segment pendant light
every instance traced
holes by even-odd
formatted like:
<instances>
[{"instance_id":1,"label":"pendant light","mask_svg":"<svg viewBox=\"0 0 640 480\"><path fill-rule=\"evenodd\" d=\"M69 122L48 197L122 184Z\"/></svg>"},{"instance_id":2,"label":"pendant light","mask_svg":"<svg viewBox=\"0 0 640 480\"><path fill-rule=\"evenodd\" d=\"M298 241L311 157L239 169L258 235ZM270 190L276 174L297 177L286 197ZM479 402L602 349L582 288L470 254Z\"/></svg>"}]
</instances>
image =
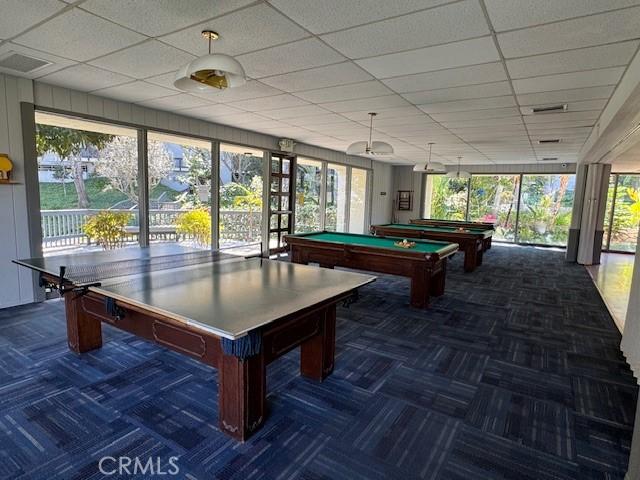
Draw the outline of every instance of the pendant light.
<instances>
[{"instance_id":1,"label":"pendant light","mask_svg":"<svg viewBox=\"0 0 640 480\"><path fill-rule=\"evenodd\" d=\"M174 86L182 91L191 92L202 92L214 88L222 90L228 88L236 87L246 83L246 77L245 72L241 64L233 57L223 54L212 54L212 42L219 38L219 34L211 30L203 30L202 35L209 43L208 55L202 56L192 61L181 68L177 73L174 82Z\"/></svg>"},{"instance_id":2,"label":"pendant light","mask_svg":"<svg viewBox=\"0 0 640 480\"><path fill-rule=\"evenodd\" d=\"M446 170L444 165L439 162L431 162L432 151L432 147L434 144L434 142L428 142L429 151L427 163L423 163L415 165L413 170L417 172L432 173L439 172L443 172Z\"/></svg>"},{"instance_id":3,"label":"pendant light","mask_svg":"<svg viewBox=\"0 0 640 480\"><path fill-rule=\"evenodd\" d=\"M369 113L370 119L370 129L369 140L368 142L364 141L352 143L345 152L350 155L382 156L388 156L393 155L394 151L392 146L386 142L378 141L372 141L372 134L373 118L378 114L373 112Z\"/></svg>"},{"instance_id":4,"label":"pendant light","mask_svg":"<svg viewBox=\"0 0 640 480\"><path fill-rule=\"evenodd\" d=\"M458 161L457 170L455 171L451 171L446 174L447 177L454 179L468 179L472 176L469 172L465 171L461 171L461 160L462 156L458 156Z\"/></svg>"}]
</instances>

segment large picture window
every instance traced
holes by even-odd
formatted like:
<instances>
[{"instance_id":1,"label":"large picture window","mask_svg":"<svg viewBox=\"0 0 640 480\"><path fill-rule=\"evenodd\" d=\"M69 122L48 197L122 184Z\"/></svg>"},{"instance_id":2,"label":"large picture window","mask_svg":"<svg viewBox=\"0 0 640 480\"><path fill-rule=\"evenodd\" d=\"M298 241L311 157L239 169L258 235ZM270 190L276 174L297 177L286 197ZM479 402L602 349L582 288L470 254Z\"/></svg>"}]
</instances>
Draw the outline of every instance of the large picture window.
<instances>
[{"instance_id":1,"label":"large picture window","mask_svg":"<svg viewBox=\"0 0 640 480\"><path fill-rule=\"evenodd\" d=\"M246 247L247 253L259 252L262 239L263 186L264 170L264 151L235 145L221 144L220 149L219 233L219 243L221 248L236 247Z\"/></svg>"},{"instance_id":2,"label":"large picture window","mask_svg":"<svg viewBox=\"0 0 640 480\"><path fill-rule=\"evenodd\" d=\"M451 179L443 175L426 175L425 190L424 216L428 218L451 220L465 220L467 207L468 179Z\"/></svg>"},{"instance_id":3,"label":"large picture window","mask_svg":"<svg viewBox=\"0 0 640 480\"><path fill-rule=\"evenodd\" d=\"M635 252L638 239L638 231L640 223L640 175L626 174L611 174L605 219L605 234L603 248L610 251L629 252Z\"/></svg>"},{"instance_id":4,"label":"large picture window","mask_svg":"<svg viewBox=\"0 0 640 480\"><path fill-rule=\"evenodd\" d=\"M325 229L333 231L344 232L346 229L345 219L346 219L347 195L347 167L342 165L332 164L328 164L327 168L326 189L326 200Z\"/></svg>"},{"instance_id":5,"label":"large picture window","mask_svg":"<svg viewBox=\"0 0 640 480\"><path fill-rule=\"evenodd\" d=\"M493 222L496 226L494 238L498 240L514 241L515 237L519 183L520 177L516 175L507 176L493 175L475 175L471 178L469 200L469 220L476 222Z\"/></svg>"},{"instance_id":6,"label":"large picture window","mask_svg":"<svg viewBox=\"0 0 640 480\"><path fill-rule=\"evenodd\" d=\"M301 157L297 157L295 201L295 233L303 233L321 230L321 195L322 173L322 162Z\"/></svg>"},{"instance_id":7,"label":"large picture window","mask_svg":"<svg viewBox=\"0 0 640 480\"><path fill-rule=\"evenodd\" d=\"M356 168L352 168L351 171L350 196L349 217L348 231L351 233L364 233L365 226L366 206L367 182L367 170Z\"/></svg>"},{"instance_id":8,"label":"large picture window","mask_svg":"<svg viewBox=\"0 0 640 480\"><path fill-rule=\"evenodd\" d=\"M44 255L116 248L138 244L140 235L137 130L75 118L41 112L36 112L36 141L42 227L42 246ZM160 196L166 187L155 183L154 194Z\"/></svg>"},{"instance_id":9,"label":"large picture window","mask_svg":"<svg viewBox=\"0 0 640 480\"><path fill-rule=\"evenodd\" d=\"M518 228L518 241L522 243L529 243L565 246L568 239L568 231L570 227L575 186L575 175L523 175Z\"/></svg>"}]
</instances>

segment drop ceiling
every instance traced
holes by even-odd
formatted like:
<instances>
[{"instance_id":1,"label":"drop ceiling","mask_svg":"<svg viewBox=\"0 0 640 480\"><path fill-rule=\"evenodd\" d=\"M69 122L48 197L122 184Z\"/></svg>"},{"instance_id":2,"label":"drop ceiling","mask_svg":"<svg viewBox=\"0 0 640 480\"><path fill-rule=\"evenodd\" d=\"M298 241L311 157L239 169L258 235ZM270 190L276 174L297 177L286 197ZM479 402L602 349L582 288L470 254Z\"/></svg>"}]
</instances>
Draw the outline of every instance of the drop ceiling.
<instances>
[{"instance_id":1,"label":"drop ceiling","mask_svg":"<svg viewBox=\"0 0 640 480\"><path fill-rule=\"evenodd\" d=\"M428 142L435 142L434 157L447 164L455 164L460 154L465 164L533 163L552 156L560 163L577 161L580 150L640 45L640 0L392 0L272 0L266 1L244 0L85 0L76 2L53 0L4 0L0 20L0 59L13 52L47 61L46 67L21 75L53 84L184 115L271 134L344 152L350 143L367 138L368 111L377 111L374 139L392 143L397 154L387 161L398 164L424 162ZM207 52L199 32L207 27L222 34L216 51L236 56L245 68L250 79L244 87L195 95L182 93L173 87L173 74L179 66ZM566 113L531 115L531 108L567 103ZM560 144L538 144L538 140L561 138Z\"/></svg>"}]
</instances>

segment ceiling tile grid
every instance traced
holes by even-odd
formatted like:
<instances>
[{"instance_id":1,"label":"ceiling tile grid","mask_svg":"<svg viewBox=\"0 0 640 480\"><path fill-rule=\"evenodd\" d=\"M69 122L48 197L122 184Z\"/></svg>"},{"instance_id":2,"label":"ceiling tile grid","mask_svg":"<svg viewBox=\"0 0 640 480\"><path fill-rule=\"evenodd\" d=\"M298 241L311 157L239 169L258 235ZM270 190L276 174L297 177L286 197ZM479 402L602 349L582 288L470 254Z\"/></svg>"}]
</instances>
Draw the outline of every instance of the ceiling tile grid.
<instances>
[{"instance_id":1,"label":"ceiling tile grid","mask_svg":"<svg viewBox=\"0 0 640 480\"><path fill-rule=\"evenodd\" d=\"M435 141L434 154L446 163L456 163L457 154L464 156L463 162L514 163L539 160L544 156L575 159L640 45L640 0L396 0L390 3L371 0L189 0L90 0L75 3L47 0L32 2L5 0L0 21L0 60L16 51L52 63L29 73L7 72L61 86L215 122L288 137L322 146L341 149L368 136L369 112L377 112L373 138L391 142L397 154L387 161L395 163L424 162L428 141ZM244 66L250 81L240 88L186 95L172 86L176 69L208 50L199 32L206 27L222 34L213 50L235 56ZM532 114L532 108L566 105L566 112ZM541 138L561 138L555 146L537 144Z\"/></svg>"}]
</instances>

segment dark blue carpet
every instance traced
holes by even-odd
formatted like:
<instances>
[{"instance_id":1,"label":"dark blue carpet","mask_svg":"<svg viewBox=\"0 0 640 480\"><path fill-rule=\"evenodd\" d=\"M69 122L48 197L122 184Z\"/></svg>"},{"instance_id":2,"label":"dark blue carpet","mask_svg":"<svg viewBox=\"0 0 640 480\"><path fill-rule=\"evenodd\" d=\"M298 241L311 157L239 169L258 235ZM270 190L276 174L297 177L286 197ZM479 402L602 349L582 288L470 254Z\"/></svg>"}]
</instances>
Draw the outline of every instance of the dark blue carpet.
<instances>
[{"instance_id":1,"label":"dark blue carpet","mask_svg":"<svg viewBox=\"0 0 640 480\"><path fill-rule=\"evenodd\" d=\"M427 312L408 307L408 280L384 275L361 292L360 302L339 311L336 372L321 384L299 377L297 350L271 365L268 372L270 414L263 428L246 444L237 444L217 430L217 373L208 367L105 326L104 348L78 357L67 350L62 302L56 301L0 311L0 478L101 479L96 463L102 456L179 457L180 478L197 479L478 479L622 479L627 467L637 393L636 383L619 350L620 336L583 267L564 263L562 253L540 249L496 246L486 254L484 265L472 274L463 274L460 257L450 264L445 296L438 298Z\"/></svg>"}]
</instances>

